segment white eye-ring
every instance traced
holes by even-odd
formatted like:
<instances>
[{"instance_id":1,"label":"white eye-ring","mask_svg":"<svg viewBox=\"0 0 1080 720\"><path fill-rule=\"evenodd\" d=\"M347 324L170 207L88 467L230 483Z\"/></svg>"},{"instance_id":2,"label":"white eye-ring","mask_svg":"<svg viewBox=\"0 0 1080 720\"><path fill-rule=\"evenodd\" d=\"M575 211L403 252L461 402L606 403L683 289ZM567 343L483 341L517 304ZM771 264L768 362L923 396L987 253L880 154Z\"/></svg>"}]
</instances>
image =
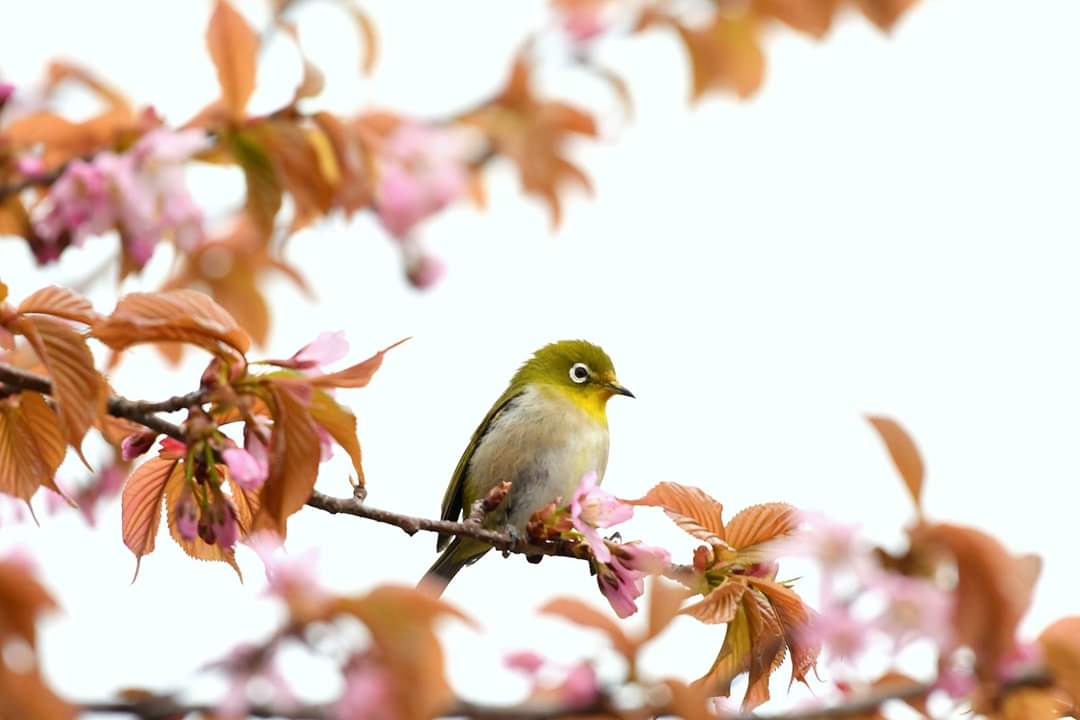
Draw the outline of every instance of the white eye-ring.
<instances>
[{"instance_id":1,"label":"white eye-ring","mask_svg":"<svg viewBox=\"0 0 1080 720\"><path fill-rule=\"evenodd\" d=\"M571 366L569 373L570 379L575 383L581 384L587 381L590 375L590 370L586 364L579 362Z\"/></svg>"}]
</instances>

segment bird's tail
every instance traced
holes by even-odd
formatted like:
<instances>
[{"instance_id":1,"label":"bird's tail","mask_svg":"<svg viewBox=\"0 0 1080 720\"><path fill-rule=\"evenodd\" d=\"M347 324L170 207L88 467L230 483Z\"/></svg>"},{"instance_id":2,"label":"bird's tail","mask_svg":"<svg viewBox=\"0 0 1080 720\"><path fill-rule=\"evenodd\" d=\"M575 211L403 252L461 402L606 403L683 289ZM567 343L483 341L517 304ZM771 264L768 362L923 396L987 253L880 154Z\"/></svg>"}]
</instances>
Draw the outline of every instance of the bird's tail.
<instances>
[{"instance_id":1,"label":"bird's tail","mask_svg":"<svg viewBox=\"0 0 1080 720\"><path fill-rule=\"evenodd\" d=\"M458 537L452 541L422 578L418 586L427 588L436 595L441 595L444 589L462 568L479 560L485 553L491 549L490 545L471 538Z\"/></svg>"}]
</instances>

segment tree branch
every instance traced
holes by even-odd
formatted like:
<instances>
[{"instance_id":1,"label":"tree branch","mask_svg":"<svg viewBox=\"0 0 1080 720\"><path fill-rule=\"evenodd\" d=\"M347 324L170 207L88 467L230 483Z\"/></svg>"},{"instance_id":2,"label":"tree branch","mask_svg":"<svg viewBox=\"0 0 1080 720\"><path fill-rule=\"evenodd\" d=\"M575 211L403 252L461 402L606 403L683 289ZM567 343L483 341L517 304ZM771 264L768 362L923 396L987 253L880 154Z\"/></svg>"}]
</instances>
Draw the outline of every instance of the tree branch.
<instances>
[{"instance_id":1,"label":"tree branch","mask_svg":"<svg viewBox=\"0 0 1080 720\"><path fill-rule=\"evenodd\" d=\"M766 714L750 713L717 716L717 720L836 720L867 715L889 701L910 701L924 698L935 689L933 684L912 682L891 684L831 706ZM605 696L601 695L591 706L585 708L543 704L523 704L508 706L493 706L460 700L439 717L463 717L478 720L553 720L566 716L615 715ZM211 715L216 709L208 704L183 704L167 696L131 701L87 702L76 704L81 711L108 714L124 714L146 720L162 720L194 713ZM323 720L332 716L331 708L324 705L304 705L289 707L252 706L247 712L250 717L279 717L291 720ZM1000 685L998 698L1015 690L1027 687L1047 688L1053 686L1053 680L1046 668L1037 668ZM621 709L622 716L657 717L675 712L666 699L635 708Z\"/></svg>"}]
</instances>

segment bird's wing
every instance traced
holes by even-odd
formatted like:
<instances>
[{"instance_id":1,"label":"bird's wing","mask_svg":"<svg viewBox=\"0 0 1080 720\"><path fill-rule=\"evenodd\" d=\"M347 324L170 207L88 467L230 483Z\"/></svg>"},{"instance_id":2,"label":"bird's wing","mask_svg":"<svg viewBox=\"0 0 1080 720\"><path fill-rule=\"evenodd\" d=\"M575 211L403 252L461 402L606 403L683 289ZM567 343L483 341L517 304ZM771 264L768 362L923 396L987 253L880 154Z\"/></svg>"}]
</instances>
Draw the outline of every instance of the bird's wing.
<instances>
[{"instance_id":1,"label":"bird's wing","mask_svg":"<svg viewBox=\"0 0 1080 720\"><path fill-rule=\"evenodd\" d=\"M441 519L453 522L457 520L460 514L468 509L463 507L464 497L465 477L469 463L481 440L488 431L496 418L512 404L521 394L521 389L508 388L498 400L474 432L456 467L443 499ZM436 548L440 551L450 542L451 536L444 534L439 534Z\"/></svg>"}]
</instances>

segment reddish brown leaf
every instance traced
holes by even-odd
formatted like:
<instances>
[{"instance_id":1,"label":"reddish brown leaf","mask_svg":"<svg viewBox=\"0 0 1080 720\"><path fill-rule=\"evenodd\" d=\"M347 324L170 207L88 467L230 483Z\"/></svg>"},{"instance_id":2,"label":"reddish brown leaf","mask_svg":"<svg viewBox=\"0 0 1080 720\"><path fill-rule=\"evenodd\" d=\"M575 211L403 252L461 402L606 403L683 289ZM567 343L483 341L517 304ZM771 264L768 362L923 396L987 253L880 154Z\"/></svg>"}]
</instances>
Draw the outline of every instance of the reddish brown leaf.
<instances>
[{"instance_id":1,"label":"reddish brown leaf","mask_svg":"<svg viewBox=\"0 0 1080 720\"><path fill-rule=\"evenodd\" d=\"M764 56L759 43L759 29L757 21L752 13L745 12L737 14L718 13L712 23L702 28L691 28L675 23L676 28L688 52L693 76L692 99L697 100L711 90L729 90L744 98L749 97L760 87L764 72Z\"/></svg>"},{"instance_id":2,"label":"reddish brown leaf","mask_svg":"<svg viewBox=\"0 0 1080 720\"><path fill-rule=\"evenodd\" d=\"M310 380L311 384L320 387L355 388L360 388L367 385L377 370L381 367L385 354L410 339L405 338L376 353L371 357L359 363L336 372L313 376Z\"/></svg>"},{"instance_id":3,"label":"reddish brown leaf","mask_svg":"<svg viewBox=\"0 0 1080 720\"><path fill-rule=\"evenodd\" d=\"M751 649L748 672L748 684L742 705L744 710L752 710L769 699L769 678L783 661L785 646L782 626L773 608L764 595L753 590L744 593L743 602L748 622Z\"/></svg>"},{"instance_id":4,"label":"reddish brown leaf","mask_svg":"<svg viewBox=\"0 0 1080 720\"><path fill-rule=\"evenodd\" d=\"M737 614L747 587L745 583L735 578L727 580L713 590L702 600L685 608L681 612L707 624L722 624L731 623Z\"/></svg>"},{"instance_id":5,"label":"reddish brown leaf","mask_svg":"<svg viewBox=\"0 0 1080 720\"><path fill-rule=\"evenodd\" d=\"M741 551L751 548L778 538L790 535L799 527L799 513L793 506L783 503L767 503L748 507L736 514L727 524L725 538L729 545Z\"/></svg>"},{"instance_id":6,"label":"reddish brown leaf","mask_svg":"<svg viewBox=\"0 0 1080 720\"><path fill-rule=\"evenodd\" d=\"M956 586L953 625L957 641L972 648L976 656L976 674L982 679L991 681L996 678L998 663L1014 646L1017 628L1030 603L1033 587L1039 573L1039 561L1033 556L1013 556L994 538L976 529L944 524L921 524L910 531L913 552L930 553L943 550L955 560L958 577Z\"/></svg>"},{"instance_id":7,"label":"reddish brown leaf","mask_svg":"<svg viewBox=\"0 0 1080 720\"><path fill-rule=\"evenodd\" d=\"M153 551L160 522L166 484L171 477L178 476L183 479L182 467L177 460L159 457L154 457L141 464L126 481L121 498L123 535L124 542L137 558L135 577L137 576L142 557Z\"/></svg>"},{"instance_id":8,"label":"reddish brown leaf","mask_svg":"<svg viewBox=\"0 0 1080 720\"><path fill-rule=\"evenodd\" d=\"M784 585L767 579L750 577L748 582L763 594L772 607L782 627L784 640L791 656L792 672L791 682L799 681L807 685L807 674L814 669L821 649L819 645L806 642L806 629L813 617L812 611L795 591Z\"/></svg>"},{"instance_id":9,"label":"reddish brown leaf","mask_svg":"<svg viewBox=\"0 0 1080 720\"><path fill-rule=\"evenodd\" d=\"M254 520L259 508L259 495L258 491L243 489L229 477L228 482L232 500L237 514L237 518L241 528L241 535L245 536L253 532ZM227 468L219 465L218 473L227 477Z\"/></svg>"},{"instance_id":10,"label":"reddish brown leaf","mask_svg":"<svg viewBox=\"0 0 1080 720\"><path fill-rule=\"evenodd\" d=\"M5 302L7 298L9 293L9 289L7 285L0 281L0 303Z\"/></svg>"},{"instance_id":11,"label":"reddish brown leaf","mask_svg":"<svg viewBox=\"0 0 1080 720\"><path fill-rule=\"evenodd\" d=\"M320 459L320 445L311 416L304 403L286 389L275 386L270 389L273 399L274 423L270 446L270 471L259 498L260 507L254 522L254 529L271 529L284 539L287 518L304 506L314 488Z\"/></svg>"},{"instance_id":12,"label":"reddish brown leaf","mask_svg":"<svg viewBox=\"0 0 1080 720\"><path fill-rule=\"evenodd\" d=\"M0 641L6 640L13 636L23 639L32 649L36 647L36 623L39 616L56 609L57 605L49 593L36 579L29 565L13 559L0 560Z\"/></svg>"},{"instance_id":13,"label":"reddish brown leaf","mask_svg":"<svg viewBox=\"0 0 1080 720\"><path fill-rule=\"evenodd\" d=\"M48 286L33 293L24 299L17 309L20 314L35 313L44 314L89 325L93 323L99 316L94 310L89 300L69 289L56 286Z\"/></svg>"},{"instance_id":14,"label":"reddish brown leaf","mask_svg":"<svg viewBox=\"0 0 1080 720\"><path fill-rule=\"evenodd\" d=\"M369 14L356 4L350 6L350 12L358 31L361 42L360 54L361 60L360 70L363 74L370 75L374 68L378 55L378 38L375 26Z\"/></svg>"},{"instance_id":15,"label":"reddish brown leaf","mask_svg":"<svg viewBox=\"0 0 1080 720\"><path fill-rule=\"evenodd\" d=\"M19 672L9 669L6 664L0 663L0 720L68 720L75 717L75 709L59 698L45 683L39 672L35 669Z\"/></svg>"},{"instance_id":16,"label":"reddish brown leaf","mask_svg":"<svg viewBox=\"0 0 1080 720\"><path fill-rule=\"evenodd\" d=\"M1002 700L1000 707L993 716L993 720L1054 720L1072 715L1070 705L1062 701L1053 690L1041 688L1022 687L1008 692Z\"/></svg>"},{"instance_id":17,"label":"reddish brown leaf","mask_svg":"<svg viewBox=\"0 0 1080 720\"><path fill-rule=\"evenodd\" d=\"M266 153L272 165L275 176L289 193L293 201L293 217L289 232L295 232L329 211L337 192L336 166L328 176L326 163L320 161L320 157L306 130L300 127L296 123L282 120L265 122L246 131L248 137Z\"/></svg>"},{"instance_id":18,"label":"reddish brown leaf","mask_svg":"<svg viewBox=\"0 0 1080 720\"><path fill-rule=\"evenodd\" d=\"M918 0L855 0L857 4L865 16L881 29L888 32L906 11L915 4Z\"/></svg>"},{"instance_id":19,"label":"reddish brown leaf","mask_svg":"<svg viewBox=\"0 0 1080 720\"><path fill-rule=\"evenodd\" d=\"M745 611L741 603L735 615L727 625L725 638L720 651L709 670L693 683L693 687L699 687L711 696L729 696L731 691L731 683L739 675L749 670L752 649L749 625Z\"/></svg>"},{"instance_id":20,"label":"reddish brown leaf","mask_svg":"<svg viewBox=\"0 0 1080 720\"><path fill-rule=\"evenodd\" d=\"M20 117L4 127L4 135L12 146L27 148L42 147L42 162L50 169L54 169L71 160L93 154L99 150L131 142L140 132L135 118L129 109L115 107L77 124L51 112L36 112Z\"/></svg>"},{"instance_id":21,"label":"reddish brown leaf","mask_svg":"<svg viewBox=\"0 0 1080 720\"><path fill-rule=\"evenodd\" d=\"M542 606L537 612L545 614L556 615L577 625L598 630L607 636L615 650L632 662L636 652L636 645L610 617L591 606L573 598L564 597L553 599Z\"/></svg>"},{"instance_id":22,"label":"reddish brown leaf","mask_svg":"<svg viewBox=\"0 0 1080 720\"><path fill-rule=\"evenodd\" d=\"M672 482L663 482L654 486L644 497L634 500L625 500L628 504L661 507L672 520L683 530L694 537L715 544L725 546L725 530L722 518L723 505L701 489Z\"/></svg>"},{"instance_id":23,"label":"reddish brown leaf","mask_svg":"<svg viewBox=\"0 0 1080 720\"><path fill-rule=\"evenodd\" d=\"M57 419L40 394L31 392L23 392L18 397L18 403L13 399L0 402L0 491L28 502L39 487L44 486L59 492L54 482L54 475L64 457L64 444Z\"/></svg>"},{"instance_id":24,"label":"reddish brown leaf","mask_svg":"<svg viewBox=\"0 0 1080 720\"><path fill-rule=\"evenodd\" d=\"M1039 636L1039 642L1042 648L1046 663L1050 670L1056 684L1070 694L1075 701L1080 702L1080 616L1071 616L1059 620L1047 627Z\"/></svg>"},{"instance_id":25,"label":"reddish brown leaf","mask_svg":"<svg viewBox=\"0 0 1080 720\"><path fill-rule=\"evenodd\" d=\"M93 356L83 336L64 321L45 316L31 315L20 319L19 327L46 368L51 380L64 435L70 445L81 455L81 442L86 433L105 412L106 388L104 381L95 368Z\"/></svg>"},{"instance_id":26,"label":"reddish brown leaf","mask_svg":"<svg viewBox=\"0 0 1080 720\"><path fill-rule=\"evenodd\" d=\"M924 478L924 468L922 459L916 445L910 436L899 423L889 418L878 416L867 416L868 420L879 434L884 442L892 459L900 474L917 509L921 508L921 495Z\"/></svg>"},{"instance_id":27,"label":"reddish brown leaf","mask_svg":"<svg viewBox=\"0 0 1080 720\"><path fill-rule=\"evenodd\" d=\"M257 35L246 21L227 0L217 0L207 31L206 39L209 52L216 69L224 106L234 120L241 120L244 116L246 107L255 87L257 55L259 43Z\"/></svg>"},{"instance_id":28,"label":"reddish brown leaf","mask_svg":"<svg viewBox=\"0 0 1080 720\"><path fill-rule=\"evenodd\" d=\"M225 562L231 566L242 581L242 575L235 558L234 548L225 548L218 544L206 543L198 533L192 538L186 538L180 532L175 521L177 504L185 493L191 491L187 487L187 482L182 469L171 474L165 486L166 512L166 519L170 534L175 543L189 556L198 560ZM225 501L235 513L235 507L227 498Z\"/></svg>"},{"instance_id":29,"label":"reddish brown leaf","mask_svg":"<svg viewBox=\"0 0 1080 720\"><path fill-rule=\"evenodd\" d=\"M91 334L118 352L136 344L154 342L181 342L197 345L219 356L228 356L233 352L243 355L250 347L250 338L229 313L203 293L185 288L156 293L133 293L122 298L111 315L94 324Z\"/></svg>"},{"instance_id":30,"label":"reddish brown leaf","mask_svg":"<svg viewBox=\"0 0 1080 720\"><path fill-rule=\"evenodd\" d=\"M367 626L378 655L389 671L392 679L393 715L402 720L425 720L445 713L453 701L454 694L445 676L442 648L435 633L434 623L449 616L471 624L470 619L446 603L414 588L384 585L359 598L342 598L331 607L332 614L349 614L359 619Z\"/></svg>"},{"instance_id":31,"label":"reddish brown leaf","mask_svg":"<svg viewBox=\"0 0 1080 720\"><path fill-rule=\"evenodd\" d=\"M673 715L684 720L718 720L718 716L710 711L711 703L709 693L700 685L688 685L681 681L669 679L664 681L671 695L669 703Z\"/></svg>"},{"instance_id":32,"label":"reddish brown leaf","mask_svg":"<svg viewBox=\"0 0 1080 720\"><path fill-rule=\"evenodd\" d=\"M651 591L649 596L648 615L648 622L643 642L658 636L679 613L682 604L690 594L687 589L656 576L651 581Z\"/></svg>"},{"instance_id":33,"label":"reddish brown leaf","mask_svg":"<svg viewBox=\"0 0 1080 720\"><path fill-rule=\"evenodd\" d=\"M358 484L363 487L364 479L361 448L356 433L356 419L352 412L338 403L332 396L321 390L315 390L308 408L314 422L330 434L338 445L348 453L352 462Z\"/></svg>"},{"instance_id":34,"label":"reddish brown leaf","mask_svg":"<svg viewBox=\"0 0 1080 720\"><path fill-rule=\"evenodd\" d=\"M345 213L347 217L356 211L370 205L373 200L373 191L370 172L362 144L337 117L325 112L314 114L313 121L324 133L334 153L337 167L340 174L335 202Z\"/></svg>"},{"instance_id":35,"label":"reddish brown leaf","mask_svg":"<svg viewBox=\"0 0 1080 720\"><path fill-rule=\"evenodd\" d=\"M754 0L751 7L760 15L777 19L795 29L819 38L827 33L840 6L840 0Z\"/></svg>"}]
</instances>

